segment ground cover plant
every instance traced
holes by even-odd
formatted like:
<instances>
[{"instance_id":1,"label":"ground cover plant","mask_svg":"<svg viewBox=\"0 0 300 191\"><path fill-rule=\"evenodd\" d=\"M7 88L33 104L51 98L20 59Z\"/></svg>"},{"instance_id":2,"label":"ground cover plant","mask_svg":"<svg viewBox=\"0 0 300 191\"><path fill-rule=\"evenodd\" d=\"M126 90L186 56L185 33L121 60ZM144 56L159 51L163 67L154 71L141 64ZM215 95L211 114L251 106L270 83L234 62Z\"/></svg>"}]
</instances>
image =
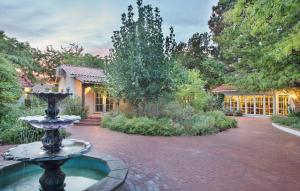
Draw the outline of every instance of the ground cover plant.
<instances>
[{"instance_id":1,"label":"ground cover plant","mask_svg":"<svg viewBox=\"0 0 300 191\"><path fill-rule=\"evenodd\" d=\"M277 116L272 116L272 121L275 123L286 126L293 128L299 129L300 131L300 117L298 116L279 116L275 115Z\"/></svg>"},{"instance_id":2,"label":"ground cover plant","mask_svg":"<svg viewBox=\"0 0 300 191\"><path fill-rule=\"evenodd\" d=\"M123 113L107 116L103 117L102 122L103 127L122 132L130 134L136 134L154 136L169 136L192 135L204 135L216 133L223 131L230 128L235 128L237 124L235 119L229 118L225 116L222 112L218 111L214 111L212 112L207 112L191 114L190 116L183 115L179 118L178 113L174 114L173 119L169 118L165 116L160 118L153 118L144 116L138 117L140 116L127 115Z\"/></svg>"},{"instance_id":3,"label":"ground cover plant","mask_svg":"<svg viewBox=\"0 0 300 191\"><path fill-rule=\"evenodd\" d=\"M82 104L81 99L78 97L69 97L62 101L60 106L61 110L61 114L70 115L76 115L81 117L81 119L86 119L88 115L88 108L87 106L83 107Z\"/></svg>"},{"instance_id":4,"label":"ground cover plant","mask_svg":"<svg viewBox=\"0 0 300 191\"><path fill-rule=\"evenodd\" d=\"M45 115L45 111L46 105L42 103L36 99L32 99L31 106L19 105L8 105L6 109L1 117L0 126L0 140L2 144L16 144L29 143L35 141L40 141L44 134L44 130L34 128L18 119L23 116L41 115ZM66 131L62 129L61 134L65 137L69 135Z\"/></svg>"}]
</instances>

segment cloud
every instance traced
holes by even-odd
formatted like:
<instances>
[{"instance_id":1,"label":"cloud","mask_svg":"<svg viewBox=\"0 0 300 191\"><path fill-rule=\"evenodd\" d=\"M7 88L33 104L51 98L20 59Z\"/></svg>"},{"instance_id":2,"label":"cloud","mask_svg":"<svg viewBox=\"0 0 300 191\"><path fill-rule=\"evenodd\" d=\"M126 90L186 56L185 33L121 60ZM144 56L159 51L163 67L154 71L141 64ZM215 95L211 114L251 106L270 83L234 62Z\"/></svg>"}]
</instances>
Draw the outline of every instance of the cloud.
<instances>
[{"instance_id":1,"label":"cloud","mask_svg":"<svg viewBox=\"0 0 300 191\"><path fill-rule=\"evenodd\" d=\"M14 37L22 41L27 41L34 47L43 49L50 44L57 48L72 43L77 43L83 46L86 52L97 54L107 54L112 45L110 38L114 30L119 29L121 22L120 20L122 12L126 12L128 4L133 4L135 9L136 0L116 0L112 1L98 0L91 0L87 1L77 0L45 0L41 1L31 0L11 0L9 1L0 1L0 30L4 30L9 36ZM211 7L217 0L210 1L204 0L188 0L184 1L180 0L144 0L144 4L150 3L160 8L163 19L163 32L167 35L169 26L174 26L177 40L187 40L194 32L203 32L208 30L207 21L211 11Z\"/></svg>"}]
</instances>

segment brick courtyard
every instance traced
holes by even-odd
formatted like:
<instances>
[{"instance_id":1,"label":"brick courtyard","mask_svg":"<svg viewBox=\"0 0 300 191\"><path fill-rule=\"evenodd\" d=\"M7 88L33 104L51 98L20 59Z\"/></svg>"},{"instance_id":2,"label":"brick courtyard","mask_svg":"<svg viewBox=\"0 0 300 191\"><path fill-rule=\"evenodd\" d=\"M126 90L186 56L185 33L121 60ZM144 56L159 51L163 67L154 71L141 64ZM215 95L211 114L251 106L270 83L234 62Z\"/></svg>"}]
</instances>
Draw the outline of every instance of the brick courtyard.
<instances>
[{"instance_id":1,"label":"brick courtyard","mask_svg":"<svg viewBox=\"0 0 300 191\"><path fill-rule=\"evenodd\" d=\"M217 191L221 190L240 191L291 191L300 190L300 138L278 130L271 126L270 119L256 118L244 118L237 118L239 123L239 128L235 129L231 129L215 135L199 137L149 137L133 135L128 135L93 126L88 127L74 126L69 129L73 138L78 138L88 140L94 145L93 153L106 153L117 157L123 160L129 165L130 169L125 190L128 191L169 191ZM0 149L1 152L7 148L2 146Z\"/></svg>"}]
</instances>

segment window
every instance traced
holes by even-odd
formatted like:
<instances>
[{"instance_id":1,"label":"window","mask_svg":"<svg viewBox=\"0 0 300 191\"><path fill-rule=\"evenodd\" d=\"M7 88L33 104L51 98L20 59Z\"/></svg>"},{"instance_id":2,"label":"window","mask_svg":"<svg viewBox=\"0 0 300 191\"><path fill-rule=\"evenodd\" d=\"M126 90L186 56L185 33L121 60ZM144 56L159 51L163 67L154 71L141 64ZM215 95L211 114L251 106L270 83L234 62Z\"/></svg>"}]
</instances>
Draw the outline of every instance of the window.
<instances>
[{"instance_id":1,"label":"window","mask_svg":"<svg viewBox=\"0 0 300 191\"><path fill-rule=\"evenodd\" d=\"M278 103L279 109L278 113L281 115L287 115L288 113L288 95L279 95Z\"/></svg>"},{"instance_id":2,"label":"window","mask_svg":"<svg viewBox=\"0 0 300 191\"><path fill-rule=\"evenodd\" d=\"M263 96L255 96L256 101L255 106L256 104L256 115L263 115L264 114L263 111Z\"/></svg>"},{"instance_id":3,"label":"window","mask_svg":"<svg viewBox=\"0 0 300 191\"><path fill-rule=\"evenodd\" d=\"M103 98L103 93L98 93L100 92L96 93L95 101L96 101L95 107L95 111L98 112L103 112L104 107L103 104L103 100L104 96Z\"/></svg>"},{"instance_id":4,"label":"window","mask_svg":"<svg viewBox=\"0 0 300 191\"><path fill-rule=\"evenodd\" d=\"M225 96L224 99L224 109L226 110L230 110L230 97L229 96Z\"/></svg>"},{"instance_id":5,"label":"window","mask_svg":"<svg viewBox=\"0 0 300 191\"><path fill-rule=\"evenodd\" d=\"M239 99L239 108L242 113L245 114L245 106L246 108L245 101L245 97L244 96L240 96Z\"/></svg>"},{"instance_id":6,"label":"window","mask_svg":"<svg viewBox=\"0 0 300 191\"><path fill-rule=\"evenodd\" d=\"M110 95L110 94L107 93L106 102L106 112L108 112L112 110L113 108L113 100Z\"/></svg>"},{"instance_id":7,"label":"window","mask_svg":"<svg viewBox=\"0 0 300 191\"><path fill-rule=\"evenodd\" d=\"M238 108L237 109L238 97L236 96L232 96L231 99L231 105L232 111L236 111Z\"/></svg>"},{"instance_id":8,"label":"window","mask_svg":"<svg viewBox=\"0 0 300 191\"><path fill-rule=\"evenodd\" d=\"M246 96L246 101L247 99L246 103L247 101L247 114L254 114L254 96Z\"/></svg>"},{"instance_id":9,"label":"window","mask_svg":"<svg viewBox=\"0 0 300 191\"><path fill-rule=\"evenodd\" d=\"M265 115L271 115L273 114L274 102L273 96L265 96Z\"/></svg>"}]
</instances>

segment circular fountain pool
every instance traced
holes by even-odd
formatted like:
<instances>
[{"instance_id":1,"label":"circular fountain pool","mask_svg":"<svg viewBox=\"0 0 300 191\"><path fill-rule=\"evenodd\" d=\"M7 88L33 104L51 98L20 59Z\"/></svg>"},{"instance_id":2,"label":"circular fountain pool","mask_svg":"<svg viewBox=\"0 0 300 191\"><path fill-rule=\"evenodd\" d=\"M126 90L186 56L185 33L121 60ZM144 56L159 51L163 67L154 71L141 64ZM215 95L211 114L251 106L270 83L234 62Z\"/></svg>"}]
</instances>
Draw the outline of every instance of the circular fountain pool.
<instances>
[{"instance_id":1,"label":"circular fountain pool","mask_svg":"<svg viewBox=\"0 0 300 191\"><path fill-rule=\"evenodd\" d=\"M62 169L66 175L65 184L66 182L65 191L78 191L87 190L91 191L98 190L115 190L123 184L127 174L127 169L122 161L119 160L112 157L108 157L108 155L102 155L98 157L93 156L89 155L83 155L83 156L71 159L64 163ZM40 187L39 178L43 174L43 169L36 165L29 163L19 162L15 162L8 165L0 166L0 191L38 191ZM111 182L108 184L106 183Z\"/></svg>"}]
</instances>

